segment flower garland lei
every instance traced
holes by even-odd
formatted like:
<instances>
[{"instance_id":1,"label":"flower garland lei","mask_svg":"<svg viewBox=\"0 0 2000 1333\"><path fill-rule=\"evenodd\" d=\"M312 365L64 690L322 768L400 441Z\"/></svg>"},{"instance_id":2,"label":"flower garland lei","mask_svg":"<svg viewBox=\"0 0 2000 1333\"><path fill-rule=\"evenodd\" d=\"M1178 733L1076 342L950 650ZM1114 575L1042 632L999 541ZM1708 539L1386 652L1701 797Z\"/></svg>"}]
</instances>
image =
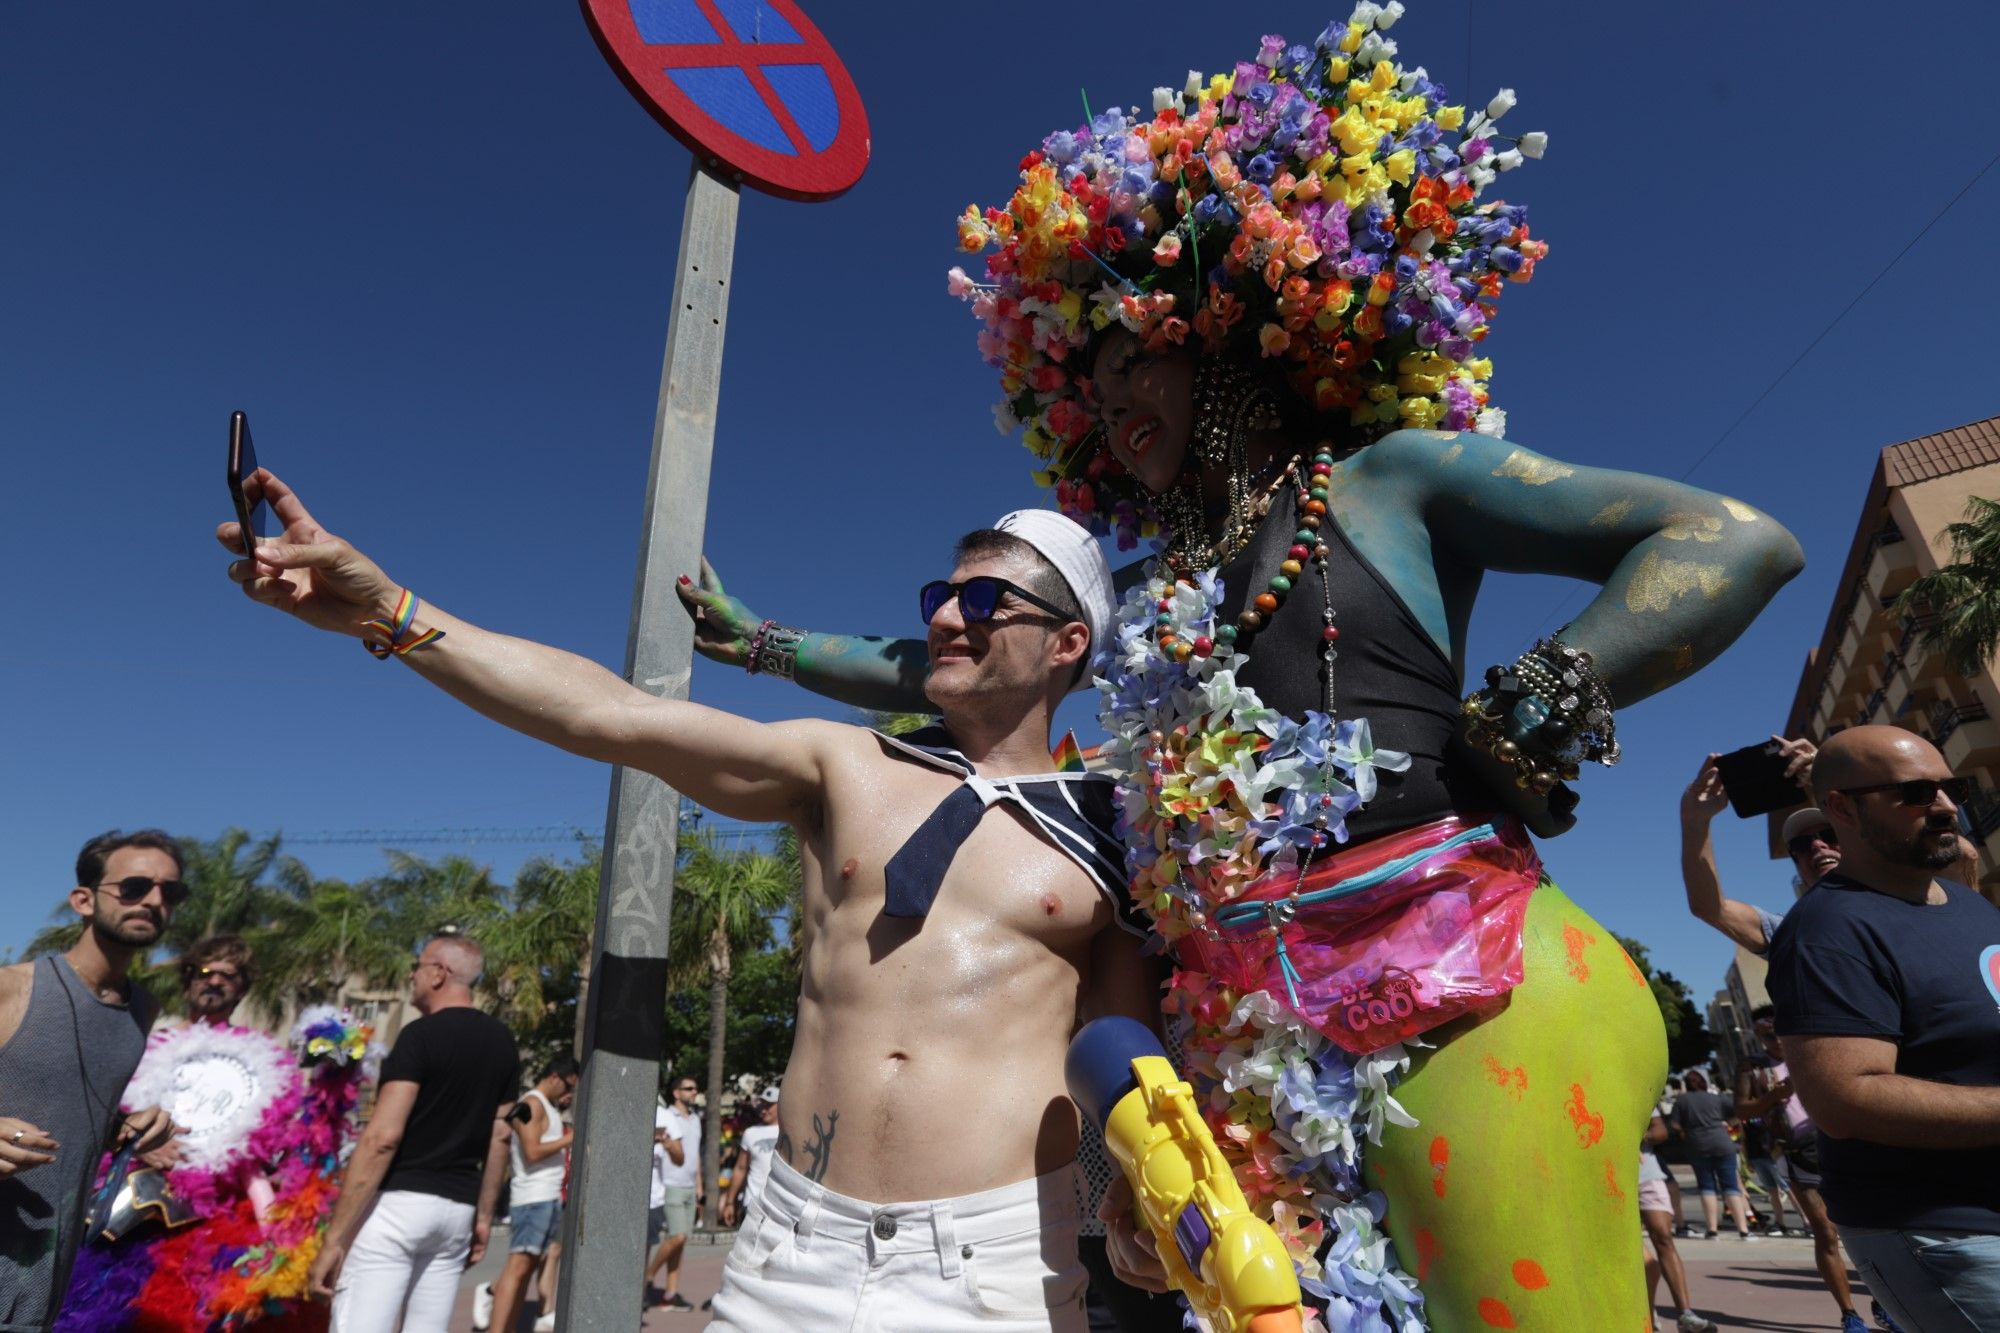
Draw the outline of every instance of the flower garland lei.
<instances>
[{"instance_id":1,"label":"flower garland lei","mask_svg":"<svg viewBox=\"0 0 2000 1333\"><path fill-rule=\"evenodd\" d=\"M1225 643L1183 660L1158 646L1162 637L1213 639L1223 588L1214 569L1181 581L1156 560L1144 584L1127 592L1111 657L1098 681L1109 761L1121 773L1119 818L1132 894L1169 945L1263 874L1346 839L1345 817L1376 792L1376 770L1403 771L1410 756L1373 748L1366 719L1336 720L1316 710L1295 722L1270 709L1235 677L1249 657ZM1185 968L1172 976L1165 1009L1183 1025L1186 1066L1214 1135L1253 1208L1275 1227L1299 1270L1303 1288L1324 1303L1333 1333L1417 1333L1425 1327L1418 1285L1396 1262L1381 1224L1386 1201L1363 1186L1360 1163L1366 1142L1379 1143L1384 1124L1416 1125L1391 1092L1410 1060L1402 1044L1351 1058L1266 990L1242 993Z\"/></svg>"},{"instance_id":2,"label":"flower garland lei","mask_svg":"<svg viewBox=\"0 0 2000 1333\"><path fill-rule=\"evenodd\" d=\"M1048 137L1021 162L1021 183L1005 209L969 207L957 222L962 250L987 254L983 284L953 268L949 290L974 306L983 358L1003 372L996 422L1003 435L1020 428L1063 512L1128 548L1158 531L1158 515L1102 447L1082 399L1090 340L1115 320L1157 348L1194 342L1205 353L1271 359L1315 411L1345 410L1351 424L1372 435L1400 425L1505 434L1505 414L1489 405L1490 361L1473 353L1488 332L1504 283L1528 281L1547 244L1529 237L1525 208L1478 200L1497 175L1544 153L1546 134L1503 135L1495 125L1516 100L1507 88L1469 116L1421 66L1405 71L1387 34L1404 5L1363 0L1308 45L1266 35L1255 58L1207 80L1191 72L1183 90L1155 89L1152 116L1113 107Z\"/></svg>"}]
</instances>

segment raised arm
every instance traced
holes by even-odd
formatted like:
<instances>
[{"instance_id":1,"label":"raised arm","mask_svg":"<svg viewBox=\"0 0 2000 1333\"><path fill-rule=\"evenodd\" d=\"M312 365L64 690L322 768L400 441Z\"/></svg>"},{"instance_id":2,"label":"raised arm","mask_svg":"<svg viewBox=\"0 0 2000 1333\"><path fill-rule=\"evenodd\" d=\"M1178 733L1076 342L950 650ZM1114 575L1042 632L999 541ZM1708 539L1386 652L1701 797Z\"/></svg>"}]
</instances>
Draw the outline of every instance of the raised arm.
<instances>
[{"instance_id":1,"label":"raised arm","mask_svg":"<svg viewBox=\"0 0 2000 1333\"><path fill-rule=\"evenodd\" d=\"M791 680L806 689L855 707L885 712L930 712L933 706L923 697L928 654L923 640L805 632L779 659L790 658ZM676 589L695 624L695 647L705 656L722 664L745 668L764 620L727 592L713 568L704 559L699 582L683 578ZM768 674L783 676L782 666Z\"/></svg>"},{"instance_id":2,"label":"raised arm","mask_svg":"<svg viewBox=\"0 0 2000 1333\"><path fill-rule=\"evenodd\" d=\"M763 725L684 701L658 699L587 659L533 642L489 632L419 600L405 639L431 629L443 636L400 660L454 697L512 729L585 757L650 771L703 806L745 820L801 822L818 806L824 749L837 727L813 721ZM291 490L266 471L258 472L265 495L286 527L281 540L257 548L256 560L236 559L229 574L253 600L279 608L318 628L360 639L383 638L365 622L394 620L403 590L368 558L318 524ZM240 550L237 523L220 525L217 539L231 552Z\"/></svg>"},{"instance_id":3,"label":"raised arm","mask_svg":"<svg viewBox=\"0 0 2000 1333\"><path fill-rule=\"evenodd\" d=\"M804 636L776 657L791 668L790 679L807 690L859 708L883 712L934 712L924 692L929 657L924 639L796 631ZM752 645L766 621L726 592L717 571L704 559L698 581L683 578L677 588L684 607L694 621L696 649L713 661L745 669ZM1114 586L1121 594L1141 573L1140 562L1114 572ZM1072 688L1085 689L1092 683L1086 672ZM783 665L770 674L783 675Z\"/></svg>"},{"instance_id":4,"label":"raised arm","mask_svg":"<svg viewBox=\"0 0 2000 1333\"><path fill-rule=\"evenodd\" d=\"M1728 801L1715 762L1718 756L1710 753L1695 780L1684 792L1681 802L1681 868L1690 912L1754 954L1763 955L1768 945L1761 916L1752 905L1725 897L1719 881L1711 835L1711 822Z\"/></svg>"},{"instance_id":5,"label":"raised arm","mask_svg":"<svg viewBox=\"0 0 2000 1333\"><path fill-rule=\"evenodd\" d=\"M1363 453L1364 468L1386 470L1409 502L1420 506L1441 570L1525 572L1566 576L1602 585L1564 634L1565 642L1595 654L1598 672L1621 707L1680 681L1721 653L1804 563L1794 536L1768 516L1741 502L1665 479L1560 463L1503 440L1478 435L1397 431Z\"/></svg>"}]
</instances>

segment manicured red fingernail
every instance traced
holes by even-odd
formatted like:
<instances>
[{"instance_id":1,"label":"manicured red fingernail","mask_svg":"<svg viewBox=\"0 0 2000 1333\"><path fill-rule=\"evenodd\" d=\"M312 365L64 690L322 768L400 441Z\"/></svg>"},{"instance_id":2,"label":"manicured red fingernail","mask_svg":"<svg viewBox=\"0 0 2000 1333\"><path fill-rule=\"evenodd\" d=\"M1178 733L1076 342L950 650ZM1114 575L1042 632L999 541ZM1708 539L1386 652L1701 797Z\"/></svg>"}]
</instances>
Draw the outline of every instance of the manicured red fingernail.
<instances>
[{"instance_id":1,"label":"manicured red fingernail","mask_svg":"<svg viewBox=\"0 0 2000 1333\"><path fill-rule=\"evenodd\" d=\"M682 575L678 577L678 583L682 585L689 585L691 581L690 577L686 575Z\"/></svg>"}]
</instances>

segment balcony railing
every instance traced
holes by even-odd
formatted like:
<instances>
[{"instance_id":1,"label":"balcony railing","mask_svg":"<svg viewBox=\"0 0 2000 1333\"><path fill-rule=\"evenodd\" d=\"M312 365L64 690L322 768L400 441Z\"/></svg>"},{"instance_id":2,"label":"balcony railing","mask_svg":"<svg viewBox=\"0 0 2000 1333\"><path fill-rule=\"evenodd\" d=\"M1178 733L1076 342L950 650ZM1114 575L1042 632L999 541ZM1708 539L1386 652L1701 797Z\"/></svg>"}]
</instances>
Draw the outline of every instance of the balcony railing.
<instances>
[{"instance_id":1,"label":"balcony railing","mask_svg":"<svg viewBox=\"0 0 2000 1333\"><path fill-rule=\"evenodd\" d=\"M1990 716L1984 704L1976 703L1959 706L1948 700L1942 700L1932 706L1929 713L1933 743L1941 747L1962 723L1984 720Z\"/></svg>"},{"instance_id":2,"label":"balcony railing","mask_svg":"<svg viewBox=\"0 0 2000 1333\"><path fill-rule=\"evenodd\" d=\"M1961 808L1968 828L1976 841L1983 842L2000 828L2000 796L1988 789L1980 788L1971 793Z\"/></svg>"}]
</instances>

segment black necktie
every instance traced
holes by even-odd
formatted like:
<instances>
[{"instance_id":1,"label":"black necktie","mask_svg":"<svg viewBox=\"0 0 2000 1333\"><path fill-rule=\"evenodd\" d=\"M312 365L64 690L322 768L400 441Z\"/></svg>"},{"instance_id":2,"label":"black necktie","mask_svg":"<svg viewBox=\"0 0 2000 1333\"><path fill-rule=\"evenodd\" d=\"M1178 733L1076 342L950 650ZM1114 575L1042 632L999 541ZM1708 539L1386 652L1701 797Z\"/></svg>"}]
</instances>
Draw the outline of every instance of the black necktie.
<instances>
[{"instance_id":1,"label":"black necktie","mask_svg":"<svg viewBox=\"0 0 2000 1333\"><path fill-rule=\"evenodd\" d=\"M919 826L885 865L885 914L892 917L919 918L926 916L937 896L944 877L960 846L976 827L986 810L979 793L968 783L961 783Z\"/></svg>"},{"instance_id":2,"label":"black necktie","mask_svg":"<svg viewBox=\"0 0 2000 1333\"><path fill-rule=\"evenodd\" d=\"M931 908L960 846L978 825L988 802L1010 801L1035 825L1041 837L1089 873L1118 916L1122 928L1145 938L1150 930L1126 891L1123 845L1117 834L1115 786L1108 776L1077 773L1032 775L986 781L975 778L973 767L940 726L899 737L878 734L888 750L951 772L966 780L934 809L885 865L885 916L921 919Z\"/></svg>"}]
</instances>

